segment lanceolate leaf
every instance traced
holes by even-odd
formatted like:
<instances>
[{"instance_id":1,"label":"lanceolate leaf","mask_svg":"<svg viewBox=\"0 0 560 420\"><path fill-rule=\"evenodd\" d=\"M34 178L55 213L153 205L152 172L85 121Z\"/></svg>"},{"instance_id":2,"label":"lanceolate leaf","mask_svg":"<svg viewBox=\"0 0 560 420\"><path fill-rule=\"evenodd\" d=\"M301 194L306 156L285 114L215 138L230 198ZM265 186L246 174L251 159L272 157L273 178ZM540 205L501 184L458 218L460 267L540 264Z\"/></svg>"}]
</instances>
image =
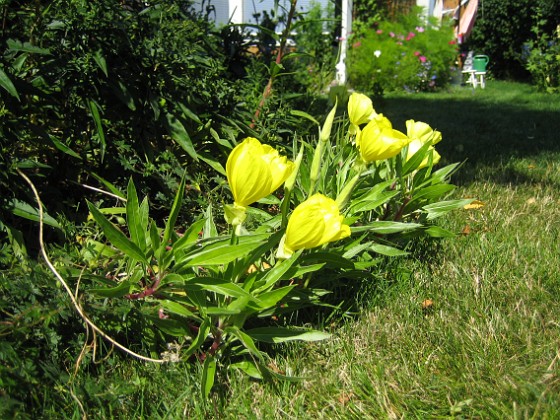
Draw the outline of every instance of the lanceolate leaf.
<instances>
[{"instance_id":1,"label":"lanceolate leaf","mask_svg":"<svg viewBox=\"0 0 560 420\"><path fill-rule=\"evenodd\" d=\"M244 256L251 252L255 248L262 244L262 242L252 243L244 243L236 245L230 245L229 242L223 242L218 246L203 250L195 254L188 257L189 259L186 263L187 266L205 265L205 266L226 264Z\"/></svg>"},{"instance_id":2,"label":"lanceolate leaf","mask_svg":"<svg viewBox=\"0 0 560 420\"><path fill-rule=\"evenodd\" d=\"M87 202L90 211L95 221L99 224L108 240L117 248L125 254L134 260L149 264L143 252L139 249L137 245L128 239L119 229L106 219L100 211L91 203Z\"/></svg>"},{"instance_id":3,"label":"lanceolate leaf","mask_svg":"<svg viewBox=\"0 0 560 420\"><path fill-rule=\"evenodd\" d=\"M23 201L13 199L8 206L8 208L14 215L38 222L40 221L39 213L38 209ZM56 228L60 228L60 226L56 220L51 216L46 213L43 213L43 223Z\"/></svg>"},{"instance_id":4,"label":"lanceolate leaf","mask_svg":"<svg viewBox=\"0 0 560 420\"><path fill-rule=\"evenodd\" d=\"M136 189L132 180L130 178L127 188L127 198L126 207L127 223L132 241L142 250L144 250L146 246L147 219L146 221L146 225L143 224L144 221L140 211Z\"/></svg>"},{"instance_id":5,"label":"lanceolate leaf","mask_svg":"<svg viewBox=\"0 0 560 420\"><path fill-rule=\"evenodd\" d=\"M356 227L352 227L351 230L353 233L369 231L381 234L390 234L407 231L414 230L423 226L421 224L413 223L394 222L388 221L377 221L365 226Z\"/></svg>"},{"instance_id":6,"label":"lanceolate leaf","mask_svg":"<svg viewBox=\"0 0 560 420\"><path fill-rule=\"evenodd\" d=\"M216 370L216 359L212 356L207 356L204 362L202 375L201 386L203 393L203 399L207 402L209 395L214 383Z\"/></svg>"},{"instance_id":7,"label":"lanceolate leaf","mask_svg":"<svg viewBox=\"0 0 560 420\"><path fill-rule=\"evenodd\" d=\"M471 203L475 199L459 199L455 200L451 200L443 201L424 206L423 209L427 214L427 219L432 220L445 214L453 210L459 209L466 205Z\"/></svg>"},{"instance_id":8,"label":"lanceolate leaf","mask_svg":"<svg viewBox=\"0 0 560 420\"><path fill-rule=\"evenodd\" d=\"M164 235L162 243L162 246L167 246L169 241L171 237L171 234L175 226L176 221L183 201L186 179L185 176L183 176L173 203L171 211L165 227Z\"/></svg>"},{"instance_id":9,"label":"lanceolate leaf","mask_svg":"<svg viewBox=\"0 0 560 420\"><path fill-rule=\"evenodd\" d=\"M278 327L264 327L260 328L256 328L246 331L246 334L256 340L271 343L278 343L297 340L304 341L318 341L330 338L332 334L314 330L307 330L293 329Z\"/></svg>"},{"instance_id":10,"label":"lanceolate leaf","mask_svg":"<svg viewBox=\"0 0 560 420\"><path fill-rule=\"evenodd\" d=\"M52 135L48 135L51 141L57 149L73 157L80 159L82 159L81 156L74 151L59 140L59 139Z\"/></svg>"},{"instance_id":11,"label":"lanceolate leaf","mask_svg":"<svg viewBox=\"0 0 560 420\"><path fill-rule=\"evenodd\" d=\"M191 139L182 122L173 115L168 113L166 116L168 130L171 137L195 160L198 160L198 156L195 150Z\"/></svg>"},{"instance_id":12,"label":"lanceolate leaf","mask_svg":"<svg viewBox=\"0 0 560 420\"><path fill-rule=\"evenodd\" d=\"M103 162L106 148L106 142L102 123L98 107L94 100L88 100L88 105L90 109L92 117L94 121L97 131L100 143L100 148L101 162Z\"/></svg>"},{"instance_id":13,"label":"lanceolate leaf","mask_svg":"<svg viewBox=\"0 0 560 420\"><path fill-rule=\"evenodd\" d=\"M20 100L20 98L16 89L12 82L6 73L0 68L0 86L2 86L9 94L13 96L17 99Z\"/></svg>"}]
</instances>

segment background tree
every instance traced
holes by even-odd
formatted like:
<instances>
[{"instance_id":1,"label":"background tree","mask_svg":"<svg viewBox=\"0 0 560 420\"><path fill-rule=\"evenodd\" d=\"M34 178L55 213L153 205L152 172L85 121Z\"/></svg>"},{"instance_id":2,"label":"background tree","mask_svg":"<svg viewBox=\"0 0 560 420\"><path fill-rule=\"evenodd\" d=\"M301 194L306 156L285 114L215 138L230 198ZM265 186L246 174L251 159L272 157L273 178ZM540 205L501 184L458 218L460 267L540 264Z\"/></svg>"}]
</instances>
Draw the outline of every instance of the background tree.
<instances>
[{"instance_id":1,"label":"background tree","mask_svg":"<svg viewBox=\"0 0 560 420\"><path fill-rule=\"evenodd\" d=\"M555 0L541 0L537 2L529 0L484 0L484 4L479 10L477 20L467 44L467 49L488 55L491 59L489 67L495 77L521 80L529 78L529 73L525 67L524 59L527 52L525 44L536 37L533 30L538 23L538 19L544 22L540 25L544 32L552 32L560 22L560 3Z\"/></svg>"}]
</instances>

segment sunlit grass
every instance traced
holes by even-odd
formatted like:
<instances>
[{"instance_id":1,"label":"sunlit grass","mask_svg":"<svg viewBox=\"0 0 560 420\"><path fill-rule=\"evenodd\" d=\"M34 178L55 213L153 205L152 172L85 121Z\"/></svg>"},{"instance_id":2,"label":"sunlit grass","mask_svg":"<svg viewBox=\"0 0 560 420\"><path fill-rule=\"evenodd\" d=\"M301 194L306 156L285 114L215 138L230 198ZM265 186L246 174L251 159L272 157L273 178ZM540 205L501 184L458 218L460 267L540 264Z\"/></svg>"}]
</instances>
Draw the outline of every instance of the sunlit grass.
<instances>
[{"instance_id":1,"label":"sunlit grass","mask_svg":"<svg viewBox=\"0 0 560 420\"><path fill-rule=\"evenodd\" d=\"M387 113L393 121L411 118L428 122L443 132L444 141L437 147L448 161L466 160L456 178L460 186L455 195L476 198L484 203L482 208L457 212L446 220L447 227L459 234L457 238L445 241L429 261L405 261L398 268L394 283L371 296L368 309L360 316L335 332L335 338L322 344L297 347L277 356L277 362L285 369L289 367L305 378L303 382L280 390L240 381L233 386L233 401L244 401L228 407L227 413L238 413L238 407L253 406L257 418L556 418L560 417L560 282L559 226L560 214L560 157L559 126L560 98L537 94L528 86L491 82L486 91L466 89L435 95L415 95L390 97L379 103L378 111Z\"/></svg>"}]
</instances>

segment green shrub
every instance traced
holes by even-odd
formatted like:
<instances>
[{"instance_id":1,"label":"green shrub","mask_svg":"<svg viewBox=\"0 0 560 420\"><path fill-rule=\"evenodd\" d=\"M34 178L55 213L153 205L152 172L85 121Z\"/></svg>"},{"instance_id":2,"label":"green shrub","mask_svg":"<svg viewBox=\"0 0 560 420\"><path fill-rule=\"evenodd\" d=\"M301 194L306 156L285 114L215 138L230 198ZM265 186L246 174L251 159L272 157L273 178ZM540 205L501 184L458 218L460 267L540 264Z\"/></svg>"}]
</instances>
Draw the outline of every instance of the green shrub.
<instances>
[{"instance_id":1,"label":"green shrub","mask_svg":"<svg viewBox=\"0 0 560 420\"><path fill-rule=\"evenodd\" d=\"M8 92L0 111L0 143L2 172L11 173L0 180L11 200L0 203L0 219L10 226L21 227L12 216L21 203L33 204L21 189L21 180L15 173L15 167L35 167L35 179L50 214L63 213L71 219L84 216L73 211L86 192L79 184L122 187L130 175L134 175L139 185L151 192L155 204L167 207L185 166L193 183L210 167L203 160L211 161L230 146L228 139L235 138L244 119L238 112L237 88L229 79L218 37L211 35L212 26L205 20L192 13L183 1L133 2L58 0L54 2L3 2L0 10L4 18L0 55L1 89Z\"/></svg>"},{"instance_id":2,"label":"green shrub","mask_svg":"<svg viewBox=\"0 0 560 420\"><path fill-rule=\"evenodd\" d=\"M456 47L453 40L452 30L447 24L437 25L433 22L427 24L420 19L417 9L411 14L403 17L397 22L382 21L376 28L365 31L352 40L352 44L348 57L348 71L350 84L357 89L371 92L400 90L411 91L422 91L433 90L444 86L449 82L452 66L456 57Z\"/></svg>"},{"instance_id":3,"label":"green shrub","mask_svg":"<svg viewBox=\"0 0 560 420\"><path fill-rule=\"evenodd\" d=\"M538 19L534 27L533 26L534 39L524 45L527 49L528 53L526 57L525 66L531 74L533 82L539 90L545 91L551 93L558 93L560 90L560 27L555 28L552 33L546 31L547 19ZM540 9L537 18L543 13Z\"/></svg>"}]
</instances>

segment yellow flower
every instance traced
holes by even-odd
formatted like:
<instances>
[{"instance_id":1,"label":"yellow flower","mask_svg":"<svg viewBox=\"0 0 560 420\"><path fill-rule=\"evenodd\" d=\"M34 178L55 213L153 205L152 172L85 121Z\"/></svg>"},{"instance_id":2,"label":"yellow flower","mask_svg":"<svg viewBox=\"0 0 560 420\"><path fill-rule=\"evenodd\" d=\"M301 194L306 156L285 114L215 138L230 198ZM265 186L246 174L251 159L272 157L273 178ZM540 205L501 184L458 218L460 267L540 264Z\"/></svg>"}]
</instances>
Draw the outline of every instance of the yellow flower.
<instances>
[{"instance_id":1,"label":"yellow flower","mask_svg":"<svg viewBox=\"0 0 560 420\"><path fill-rule=\"evenodd\" d=\"M431 140L433 146L442 140L442 135L440 131L434 130L427 124L423 122L411 120L407 120L406 123L407 132L407 136L412 139L416 139L420 140L424 144Z\"/></svg>"},{"instance_id":2,"label":"yellow flower","mask_svg":"<svg viewBox=\"0 0 560 420\"><path fill-rule=\"evenodd\" d=\"M294 164L285 157L279 155L278 151L268 145L261 144L257 139L249 137L239 144L231 151L226 164L226 174L234 200L234 208L244 213L245 207L269 195L281 186L294 169Z\"/></svg>"},{"instance_id":3,"label":"yellow flower","mask_svg":"<svg viewBox=\"0 0 560 420\"><path fill-rule=\"evenodd\" d=\"M387 159L396 156L401 150L405 146L412 140L398 130L394 130L389 120L381 114L372 119L358 135L356 142L359 148L361 156L363 161L368 162Z\"/></svg>"},{"instance_id":4,"label":"yellow flower","mask_svg":"<svg viewBox=\"0 0 560 420\"><path fill-rule=\"evenodd\" d=\"M434 145L442 140L442 136L441 132L434 130L427 124L423 122L417 122L413 120L406 120L407 136L412 140L408 147L406 160L408 160L424 145L429 142L431 144L428 148L425 156L418 168L419 169L428 166L429 156L432 153L432 161L434 165L438 163L441 157L432 145Z\"/></svg>"},{"instance_id":5,"label":"yellow flower","mask_svg":"<svg viewBox=\"0 0 560 420\"><path fill-rule=\"evenodd\" d=\"M363 94L354 92L350 96L348 104L348 112L350 123L349 133L353 135L359 132L359 126L367 123L377 115L374 109L370 98Z\"/></svg>"},{"instance_id":6,"label":"yellow flower","mask_svg":"<svg viewBox=\"0 0 560 420\"><path fill-rule=\"evenodd\" d=\"M429 156L431 152L432 155L432 161L433 165L437 164L442 156L438 153L433 146L429 146L425 156L421 163L417 169L423 168L427 166L429 161ZM418 152L418 151L423 145L420 139L414 139L408 146L407 156L406 159L407 161L412 158L413 155Z\"/></svg>"},{"instance_id":7,"label":"yellow flower","mask_svg":"<svg viewBox=\"0 0 560 420\"><path fill-rule=\"evenodd\" d=\"M296 207L291 216L288 222L286 233L280 245L280 248L277 254L279 258L287 258L300 249L308 249L317 247L327 243L339 240L350 236L350 226L343 224L344 217L340 214L339 209L335 201L319 193L313 195Z\"/></svg>"}]
</instances>

